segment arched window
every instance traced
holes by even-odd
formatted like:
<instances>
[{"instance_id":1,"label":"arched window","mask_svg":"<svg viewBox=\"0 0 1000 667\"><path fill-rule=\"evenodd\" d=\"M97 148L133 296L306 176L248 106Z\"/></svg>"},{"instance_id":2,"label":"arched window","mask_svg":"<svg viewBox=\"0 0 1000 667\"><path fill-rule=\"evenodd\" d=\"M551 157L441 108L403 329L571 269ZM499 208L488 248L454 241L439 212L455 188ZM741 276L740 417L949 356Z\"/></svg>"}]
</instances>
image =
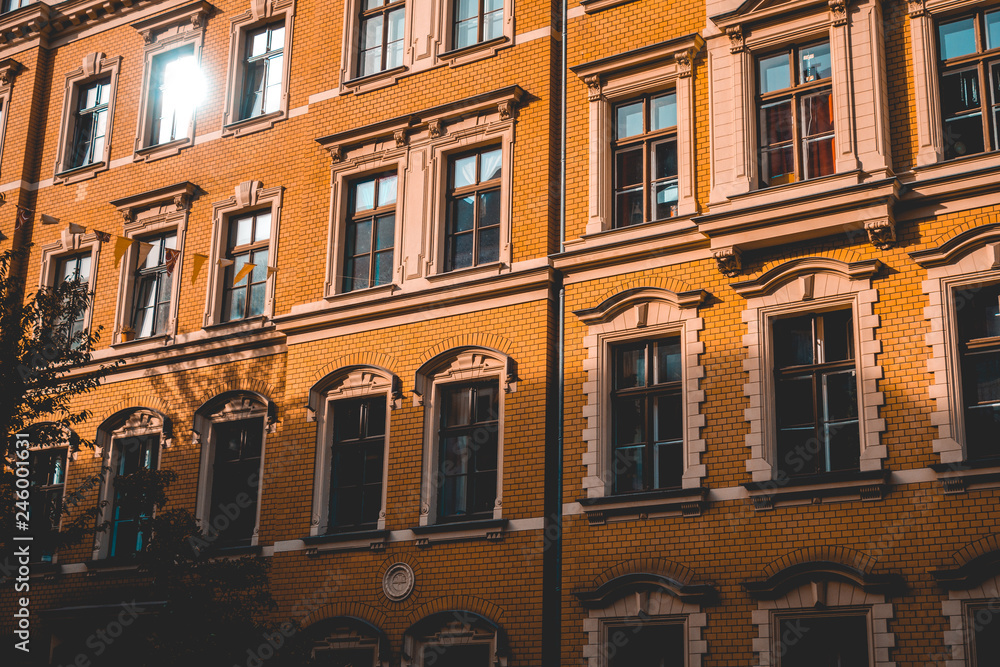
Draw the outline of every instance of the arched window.
<instances>
[{"instance_id":1,"label":"arched window","mask_svg":"<svg viewBox=\"0 0 1000 667\"><path fill-rule=\"evenodd\" d=\"M340 616L321 621L305 629L304 637L311 646L310 654L315 663L326 667L385 667L389 665L391 651L387 637L378 627L361 618L350 616Z\"/></svg>"},{"instance_id":2,"label":"arched window","mask_svg":"<svg viewBox=\"0 0 1000 667\"><path fill-rule=\"evenodd\" d=\"M404 637L402 667L504 667L508 664L509 650L506 634L502 628L493 621L475 612L460 609L440 612L422 619L409 628Z\"/></svg>"},{"instance_id":3,"label":"arched window","mask_svg":"<svg viewBox=\"0 0 1000 667\"><path fill-rule=\"evenodd\" d=\"M277 422L275 405L259 394L248 392L229 392L209 401L195 414L195 441L201 443L200 473L197 506L197 516L210 541L219 547L249 547L257 544L259 524L259 494L264 459L266 435L275 431Z\"/></svg>"}]
</instances>

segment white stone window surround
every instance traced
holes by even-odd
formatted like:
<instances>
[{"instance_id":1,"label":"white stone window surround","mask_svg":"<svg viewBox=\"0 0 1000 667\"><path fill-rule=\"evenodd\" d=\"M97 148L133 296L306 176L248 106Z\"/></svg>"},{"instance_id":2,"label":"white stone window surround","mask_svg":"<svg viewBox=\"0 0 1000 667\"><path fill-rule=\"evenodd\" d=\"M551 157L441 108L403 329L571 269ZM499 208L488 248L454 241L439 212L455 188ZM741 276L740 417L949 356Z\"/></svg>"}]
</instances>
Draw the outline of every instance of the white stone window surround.
<instances>
[{"instance_id":1,"label":"white stone window surround","mask_svg":"<svg viewBox=\"0 0 1000 667\"><path fill-rule=\"evenodd\" d=\"M114 487L120 447L114 446L118 442L124 442L131 438L150 435L159 436L159 446L155 469L159 469L162 465L163 449L172 446L172 431L170 419L158 411L149 408L137 407L120 412L99 427L95 439L94 458L100 458L102 467L109 468L100 489L99 501L102 512L100 519L110 519L114 506ZM110 549L110 531L97 532L92 556L93 560L107 559Z\"/></svg>"},{"instance_id":2,"label":"white stone window surround","mask_svg":"<svg viewBox=\"0 0 1000 667\"><path fill-rule=\"evenodd\" d=\"M66 257L89 253L91 258L90 273L88 279L88 292L94 294L102 244L94 233L78 234L73 232L68 228L62 231L60 239L41 246L41 262L39 282L39 287L55 287L59 277L56 272L60 260ZM83 330L91 332L93 310L92 302L88 307L84 315Z\"/></svg>"},{"instance_id":3,"label":"white stone window surround","mask_svg":"<svg viewBox=\"0 0 1000 667\"><path fill-rule=\"evenodd\" d=\"M478 60L494 56L500 49L513 45L515 36L514 0L504 0L502 23L502 36L480 42L458 49L453 42L454 24L454 9L458 0L438 0L434 5L431 22L432 30L436 28L436 33L433 38L434 44L434 53L438 62L445 62L454 67ZM414 26L414 35L422 34ZM414 15L419 11L415 6ZM436 18L437 24L433 24Z\"/></svg>"},{"instance_id":4,"label":"white stone window surround","mask_svg":"<svg viewBox=\"0 0 1000 667\"><path fill-rule=\"evenodd\" d=\"M662 288L643 288L610 297L596 309L574 313L589 327L584 343L588 353L583 365L588 377L582 388L587 399L583 409L588 424L582 434L587 446L582 462L588 470L582 484L588 498L612 497L613 479L611 468L611 427L612 345L679 335L682 345L682 378L684 414L684 469L681 485L686 489L699 487L707 472L699 457L705 450L705 441L701 436L701 429L705 424L705 416L699 412L706 396L699 383L706 373L699 358L704 352L704 343L699 340L699 332L704 329L704 320L698 314L698 307L708 294L700 290L678 294Z\"/></svg>"},{"instance_id":5,"label":"white stone window surround","mask_svg":"<svg viewBox=\"0 0 1000 667\"><path fill-rule=\"evenodd\" d=\"M931 416L931 423L937 427L938 437L933 440L933 450L938 453L942 464L957 464L965 461L964 410L961 395L961 377L957 324L956 293L973 284L1000 282L1000 228L996 225L986 225L955 236L936 248L912 254L913 260L927 268L927 278L922 283L922 290L929 301L923 313L931 329L925 336L926 343L932 350L927 362L927 370L934 378L927 391L936 404Z\"/></svg>"},{"instance_id":6,"label":"white stone window surround","mask_svg":"<svg viewBox=\"0 0 1000 667\"><path fill-rule=\"evenodd\" d=\"M139 248L137 242L130 245L119 262L119 273L112 346L141 344L150 340L164 338L171 339L176 335L182 279L185 242L191 199L197 188L189 181L110 202L116 207L123 220L123 236L137 240L154 234L176 231L175 249L180 253L171 278L171 301L168 320L163 334L124 343L119 342L122 329L132 324L135 286L135 268L138 260Z\"/></svg>"},{"instance_id":7,"label":"white stone window surround","mask_svg":"<svg viewBox=\"0 0 1000 667\"><path fill-rule=\"evenodd\" d=\"M942 612L949 622L948 630L944 631L944 644L950 656L946 658L948 667L989 667L973 662L975 633L976 624L983 628L982 616L988 614L990 626L1000 622L1000 575L988 579L981 584L966 590L950 590L948 598L942 602Z\"/></svg>"},{"instance_id":8,"label":"white stone window surround","mask_svg":"<svg viewBox=\"0 0 1000 667\"><path fill-rule=\"evenodd\" d=\"M122 57L106 57L104 53L94 52L83 56L82 66L65 75L64 96L53 178L53 184L70 184L91 178L110 167L110 152L113 139L113 127L118 80ZM104 139L103 154L91 163L75 168L68 167L74 136L76 108L80 89L85 85L104 78L109 78L109 95L106 127Z\"/></svg>"},{"instance_id":9,"label":"white stone window surround","mask_svg":"<svg viewBox=\"0 0 1000 667\"><path fill-rule=\"evenodd\" d=\"M647 93L671 90L676 92L677 114L678 180L679 192L677 217L654 223L656 228L676 222L676 218L697 214L694 148L694 115L693 64L705 43L700 34L691 35L627 52L591 63L571 68L588 85L589 115L588 127L589 145L589 185L587 235L614 229L614 203L613 152L611 146L615 126L614 109L616 105Z\"/></svg>"},{"instance_id":10,"label":"white stone window surround","mask_svg":"<svg viewBox=\"0 0 1000 667\"><path fill-rule=\"evenodd\" d=\"M868 642L869 661L872 667L895 667L896 663L890 659L890 651L895 645L895 633L888 630L888 624L894 617L893 605L887 602L885 595L865 591L858 587L842 581L833 580L806 583L790 590L782 596L775 599L758 601L757 609L751 611L752 623L757 626L757 637L752 640L753 649L757 657L755 664L761 667L781 667L782 640L777 629L780 620L798 617L818 617L826 615L865 615L868 631L865 638Z\"/></svg>"},{"instance_id":11,"label":"white stone window surround","mask_svg":"<svg viewBox=\"0 0 1000 667\"><path fill-rule=\"evenodd\" d=\"M291 61L296 0L250 0L250 9L230 19L230 42L226 94L223 117L222 136L242 136L271 128L276 123L288 117L289 103L289 78L291 70ZM282 57L282 93L277 111L246 119L238 119L243 100L244 72L244 56L246 48L246 36L249 31L283 20L285 30Z\"/></svg>"},{"instance_id":12,"label":"white stone window surround","mask_svg":"<svg viewBox=\"0 0 1000 667\"><path fill-rule=\"evenodd\" d=\"M497 624L485 617L470 611L455 609L450 611L440 612L427 619L420 620L404 634L400 667L431 667L432 661L424 661L424 649L429 646L455 646L475 644L488 646L488 661L482 667L507 667L509 654L506 636ZM426 626L435 619L441 621L435 632L422 632L414 630L414 626ZM468 667L480 667L470 663Z\"/></svg>"},{"instance_id":13,"label":"white stone window surround","mask_svg":"<svg viewBox=\"0 0 1000 667\"><path fill-rule=\"evenodd\" d=\"M315 384L310 391L308 409L317 424L317 437L313 492L313 510L310 527L310 536L326 535L329 531L329 508L331 467L334 403L339 400L383 396L386 400L386 420L384 434L383 462L381 507L377 525L377 530L384 530L386 522L386 499L387 495L391 413L402 405L399 378L386 369L369 366L355 366L334 371Z\"/></svg>"},{"instance_id":14,"label":"white stone window surround","mask_svg":"<svg viewBox=\"0 0 1000 667\"><path fill-rule=\"evenodd\" d=\"M367 666L358 664L358 667L389 667L390 648L384 634L376 627L357 617L335 617L325 621L330 630L312 640L312 658L322 660L327 656L335 657L338 651L355 649L370 648L373 654L373 662ZM315 629L310 627L310 631L315 637Z\"/></svg>"},{"instance_id":15,"label":"white stone window surround","mask_svg":"<svg viewBox=\"0 0 1000 667\"><path fill-rule=\"evenodd\" d=\"M396 147L393 142L385 142L390 145L375 144L370 152L357 152L341 162L334 162L331 167L331 212L328 234L328 253L323 296L349 295L370 297L369 290L394 290L402 280L402 267L401 250L404 237L404 205L406 201L407 147ZM351 186L363 178L392 172L397 175L397 186L395 210L392 280L387 284L343 292L346 233Z\"/></svg>"},{"instance_id":16,"label":"white stone window surround","mask_svg":"<svg viewBox=\"0 0 1000 667\"><path fill-rule=\"evenodd\" d=\"M526 92L516 85L350 131L316 139L331 155L331 200L325 297L348 301L370 297L366 291L338 294L337 276L342 262L340 236L344 227L349 181L362 173L375 173L394 164L400 164L396 210L397 240L393 285L370 289L392 289L407 281L446 280L454 276L495 275L510 267L513 259L512 228L513 157L518 104ZM498 262L448 272L438 270L444 263L448 160L452 154L498 144L502 147L500 206L500 249Z\"/></svg>"},{"instance_id":17,"label":"white stone window surround","mask_svg":"<svg viewBox=\"0 0 1000 667\"><path fill-rule=\"evenodd\" d=\"M278 241L284 186L277 186L265 189L261 181L251 180L238 184L232 197L212 204L212 234L208 258L204 268L208 273L208 284L203 327L207 328L215 325L224 324L239 328L240 323L248 321L243 319L222 323L223 283L226 268L219 265L219 260L224 258L228 250L228 235L230 220L242 214L259 210L270 209L271 223L268 250L268 265L277 268ZM276 273L267 279L263 319L268 322L273 316Z\"/></svg>"},{"instance_id":18,"label":"white stone window surround","mask_svg":"<svg viewBox=\"0 0 1000 667\"><path fill-rule=\"evenodd\" d=\"M482 347L467 347L444 351L427 362L416 372L413 399L414 407L423 407L423 443L419 526L428 526L437 524L439 427L441 406L441 389L449 385L494 380L499 384L498 411L496 499L493 511L493 519L502 519L504 456L504 434L508 421L506 417L506 395L516 391L518 382L515 361L502 352Z\"/></svg>"},{"instance_id":19,"label":"white stone window surround","mask_svg":"<svg viewBox=\"0 0 1000 667\"><path fill-rule=\"evenodd\" d=\"M260 418L264 419L260 463L256 480L256 516L249 546L258 545L261 512L264 487L264 472L267 453L268 435L277 431L276 408L270 400L258 393L240 390L225 393L206 402L195 414L192 432L192 444L200 446L199 471L195 516L203 527L211 526L212 512L213 474L216 440L213 428L215 424Z\"/></svg>"},{"instance_id":20,"label":"white stone window surround","mask_svg":"<svg viewBox=\"0 0 1000 667\"><path fill-rule=\"evenodd\" d=\"M426 5L422 8L430 12L435 6L423 0L410 0L404 4L403 57L400 66L373 73L362 77L357 74L359 66L359 49L361 22L360 17L363 0L345 0L344 5L344 37L342 44L341 66L339 72L341 94L352 92L361 93L392 85L412 67L415 54L415 43L419 41L411 38L412 25L414 21L411 15L414 4Z\"/></svg>"},{"instance_id":21,"label":"white stone window surround","mask_svg":"<svg viewBox=\"0 0 1000 667\"><path fill-rule=\"evenodd\" d=\"M880 435L885 429L885 420L879 417L879 407L885 403L883 393L877 389L877 383L883 376L882 369L875 359L882 347L875 334L881 320L872 307L878 300L878 291L871 286L871 279L881 264L876 260L848 263L836 259L812 257L786 262L763 274L756 280L730 284L734 290L746 299L746 308L741 315L748 332L742 337L746 355L743 367L749 377L743 391L750 401L744 415L751 427L744 440L751 451L746 466L754 482L768 482L776 478L776 423L772 358L772 321L780 317L852 307L854 323L854 357L857 371L859 426L861 430L860 471L878 471L888 455L887 446L880 444Z\"/></svg>"},{"instance_id":22,"label":"white stone window surround","mask_svg":"<svg viewBox=\"0 0 1000 667\"><path fill-rule=\"evenodd\" d=\"M131 24L143 37L143 69L133 161L150 161L177 154L184 148L193 144L195 133L197 110L193 111L188 128L180 132L178 138L162 144L151 144L152 121L150 104L153 96L151 88L155 61L175 50L192 46L196 64L200 66L206 23L212 7L206 0L199 1L143 21Z\"/></svg>"},{"instance_id":23,"label":"white stone window surround","mask_svg":"<svg viewBox=\"0 0 1000 667\"><path fill-rule=\"evenodd\" d=\"M587 638L583 648L583 656L589 667L608 667L609 661L608 636L619 626L647 626L679 624L684 625L685 648L684 667L701 667L703 658L708 652L707 642L703 638L702 633L707 624L707 614L702 611L701 605L685 602L662 590L650 590L624 596L607 607L588 610L588 616L583 619L583 628Z\"/></svg>"},{"instance_id":24,"label":"white stone window surround","mask_svg":"<svg viewBox=\"0 0 1000 667\"><path fill-rule=\"evenodd\" d=\"M738 0L723 0L710 3L708 14L721 31L708 42L710 70L711 168L710 208L742 207L775 200L809 195L819 186L822 192L892 175L881 7L877 0L835 1L799 0L783 3L763 3L741 14ZM795 44L803 44L828 38L831 46L835 141L835 176L797 182L784 186L760 188L758 172L758 112L756 104L756 57ZM760 190L760 197L731 201L731 197Z\"/></svg>"}]
</instances>

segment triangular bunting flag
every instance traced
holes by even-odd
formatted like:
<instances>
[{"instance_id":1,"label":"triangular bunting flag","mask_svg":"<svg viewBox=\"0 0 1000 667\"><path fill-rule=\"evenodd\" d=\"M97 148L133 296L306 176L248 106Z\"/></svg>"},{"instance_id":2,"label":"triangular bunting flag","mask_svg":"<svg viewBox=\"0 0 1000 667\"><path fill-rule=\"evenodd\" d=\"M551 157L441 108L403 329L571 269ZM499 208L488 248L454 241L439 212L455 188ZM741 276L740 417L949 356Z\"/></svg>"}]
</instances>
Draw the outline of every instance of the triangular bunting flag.
<instances>
[{"instance_id":1,"label":"triangular bunting flag","mask_svg":"<svg viewBox=\"0 0 1000 667\"><path fill-rule=\"evenodd\" d=\"M267 274L266 278L269 278L278 271L278 268L269 266L267 268Z\"/></svg>"},{"instance_id":2,"label":"triangular bunting flag","mask_svg":"<svg viewBox=\"0 0 1000 667\"><path fill-rule=\"evenodd\" d=\"M241 269L234 278L233 282L233 286L235 286L257 266L255 264L247 263Z\"/></svg>"},{"instance_id":3,"label":"triangular bunting flag","mask_svg":"<svg viewBox=\"0 0 1000 667\"><path fill-rule=\"evenodd\" d=\"M27 209L16 204L16 209L15 230L19 230L22 226L30 221L33 210Z\"/></svg>"},{"instance_id":4,"label":"triangular bunting flag","mask_svg":"<svg viewBox=\"0 0 1000 667\"><path fill-rule=\"evenodd\" d=\"M133 242L132 239L119 236L116 241L114 253L116 267L118 266L122 257L129 247Z\"/></svg>"},{"instance_id":5,"label":"triangular bunting flag","mask_svg":"<svg viewBox=\"0 0 1000 667\"><path fill-rule=\"evenodd\" d=\"M94 229L94 233L97 238L102 244L110 242L111 238L111 233L95 230Z\"/></svg>"},{"instance_id":6,"label":"triangular bunting flag","mask_svg":"<svg viewBox=\"0 0 1000 667\"><path fill-rule=\"evenodd\" d=\"M43 225L53 225L59 223L59 219L52 216L46 214L42 214L41 221ZM71 224L71 229L72 231L72 222Z\"/></svg>"},{"instance_id":7,"label":"triangular bunting flag","mask_svg":"<svg viewBox=\"0 0 1000 667\"><path fill-rule=\"evenodd\" d=\"M225 268L233 265L235 260L221 258L217 260L217 266Z\"/></svg>"},{"instance_id":8,"label":"triangular bunting flag","mask_svg":"<svg viewBox=\"0 0 1000 667\"><path fill-rule=\"evenodd\" d=\"M86 232L86 227L75 223L69 223L69 232L72 234L82 234ZM43 220L44 222L44 215Z\"/></svg>"},{"instance_id":9,"label":"triangular bunting flag","mask_svg":"<svg viewBox=\"0 0 1000 667\"><path fill-rule=\"evenodd\" d=\"M164 255L165 256L164 263L165 269L168 275L172 275L174 269L180 255L180 251L174 249L164 248Z\"/></svg>"},{"instance_id":10,"label":"triangular bunting flag","mask_svg":"<svg viewBox=\"0 0 1000 667\"><path fill-rule=\"evenodd\" d=\"M192 284L196 281L202 267L208 259L208 256L200 253L195 253L193 256Z\"/></svg>"},{"instance_id":11,"label":"triangular bunting flag","mask_svg":"<svg viewBox=\"0 0 1000 667\"><path fill-rule=\"evenodd\" d=\"M139 242L139 253L136 266L141 267L145 262L148 255L153 248L153 244L143 242Z\"/></svg>"}]
</instances>

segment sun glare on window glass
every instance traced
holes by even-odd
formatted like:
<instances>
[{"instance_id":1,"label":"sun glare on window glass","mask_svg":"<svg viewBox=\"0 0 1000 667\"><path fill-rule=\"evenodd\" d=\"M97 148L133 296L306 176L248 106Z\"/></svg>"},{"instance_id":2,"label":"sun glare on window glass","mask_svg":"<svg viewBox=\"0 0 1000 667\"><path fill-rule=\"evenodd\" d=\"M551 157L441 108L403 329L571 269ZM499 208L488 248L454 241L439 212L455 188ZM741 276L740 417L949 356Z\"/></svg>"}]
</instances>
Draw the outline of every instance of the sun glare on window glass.
<instances>
[{"instance_id":1,"label":"sun glare on window glass","mask_svg":"<svg viewBox=\"0 0 1000 667\"><path fill-rule=\"evenodd\" d=\"M194 55L189 55L172 60L165 64L163 72L162 101L162 119L169 122L160 122L156 143L162 143L184 135L189 127L195 108L202 102L205 92L205 81Z\"/></svg>"}]
</instances>

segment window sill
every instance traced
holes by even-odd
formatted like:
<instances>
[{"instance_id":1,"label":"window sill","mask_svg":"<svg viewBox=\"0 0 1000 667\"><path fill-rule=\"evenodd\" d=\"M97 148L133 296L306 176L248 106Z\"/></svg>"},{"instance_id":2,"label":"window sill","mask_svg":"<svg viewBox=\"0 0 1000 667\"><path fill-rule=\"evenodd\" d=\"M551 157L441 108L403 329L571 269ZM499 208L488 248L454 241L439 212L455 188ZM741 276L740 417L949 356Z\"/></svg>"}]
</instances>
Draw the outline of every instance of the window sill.
<instances>
[{"instance_id":1,"label":"window sill","mask_svg":"<svg viewBox=\"0 0 1000 667\"><path fill-rule=\"evenodd\" d=\"M343 91L357 94L361 94L392 85L402 76L406 74L409 69L405 66L401 66L356 78L344 82L341 87Z\"/></svg>"},{"instance_id":2,"label":"window sill","mask_svg":"<svg viewBox=\"0 0 1000 667\"><path fill-rule=\"evenodd\" d=\"M104 161L91 163L78 167L56 173L53 179L53 184L64 184L68 185L77 183L94 177L99 173L108 169L108 163Z\"/></svg>"},{"instance_id":3,"label":"window sill","mask_svg":"<svg viewBox=\"0 0 1000 667\"><path fill-rule=\"evenodd\" d=\"M370 301L373 297L385 295L390 296L400 287L394 283L388 283L388 284L354 290L347 292L332 293L328 294L324 297L327 302L335 303L345 305L351 305L356 302L365 302Z\"/></svg>"},{"instance_id":4,"label":"window sill","mask_svg":"<svg viewBox=\"0 0 1000 667\"><path fill-rule=\"evenodd\" d=\"M627 4L635 0L581 0L580 4L583 8L585 14L593 13L621 5Z\"/></svg>"},{"instance_id":5,"label":"window sill","mask_svg":"<svg viewBox=\"0 0 1000 667\"><path fill-rule=\"evenodd\" d=\"M340 533L331 533L306 537L302 540L307 548L307 555L314 556L322 553L353 550L364 550L379 551L383 550L388 539L389 531L373 529Z\"/></svg>"},{"instance_id":6,"label":"window sill","mask_svg":"<svg viewBox=\"0 0 1000 667\"><path fill-rule=\"evenodd\" d=\"M410 529L417 537L417 547L426 547L433 543L439 543L480 539L485 539L491 541L501 541L506 527L508 523L508 519L482 519L480 520L457 521L449 523L440 523L432 525L416 526Z\"/></svg>"},{"instance_id":7,"label":"window sill","mask_svg":"<svg viewBox=\"0 0 1000 667\"><path fill-rule=\"evenodd\" d=\"M964 461L960 463L934 464L930 466L938 474L942 489L945 494L958 494L977 489L1000 488L1000 458L994 458L972 461Z\"/></svg>"},{"instance_id":8,"label":"window sill","mask_svg":"<svg viewBox=\"0 0 1000 667\"><path fill-rule=\"evenodd\" d=\"M214 549L211 553L211 558L217 559L220 558L236 558L246 556L260 556L262 552L262 545L238 545L236 546L224 546Z\"/></svg>"},{"instance_id":9,"label":"window sill","mask_svg":"<svg viewBox=\"0 0 1000 667\"><path fill-rule=\"evenodd\" d=\"M511 40L505 35L503 36L439 54L438 59L443 62L447 63L452 67L463 65L481 59L491 57L501 48L505 47Z\"/></svg>"},{"instance_id":10,"label":"window sill","mask_svg":"<svg viewBox=\"0 0 1000 667\"><path fill-rule=\"evenodd\" d=\"M269 129L276 123L285 118L287 114L285 110L281 110L241 120L224 125L222 129L222 136L234 136L238 137Z\"/></svg>"},{"instance_id":11,"label":"window sill","mask_svg":"<svg viewBox=\"0 0 1000 667\"><path fill-rule=\"evenodd\" d=\"M456 269L448 272L434 274L427 276L427 280L432 283L443 282L450 280L461 282L485 276L500 275L505 265L500 261L492 263L460 269Z\"/></svg>"},{"instance_id":12,"label":"window sill","mask_svg":"<svg viewBox=\"0 0 1000 667\"><path fill-rule=\"evenodd\" d=\"M151 162L160 159L176 155L184 148L194 143L191 135L168 142L141 148L135 151L133 158L133 162Z\"/></svg>"},{"instance_id":13,"label":"window sill","mask_svg":"<svg viewBox=\"0 0 1000 667\"><path fill-rule=\"evenodd\" d=\"M647 518L651 515L662 516L700 516L705 507L708 490L702 487L672 489L590 498L582 498L577 500L583 507L590 525L602 525L612 518L622 520Z\"/></svg>"},{"instance_id":14,"label":"window sill","mask_svg":"<svg viewBox=\"0 0 1000 667\"><path fill-rule=\"evenodd\" d=\"M676 252L692 245L703 244L704 238L690 215L670 218L665 220L649 222L624 228L610 229L583 234L580 238L567 240L564 252L555 256L556 268L570 267L575 268L620 262L626 258L658 255L668 252Z\"/></svg>"},{"instance_id":15,"label":"window sill","mask_svg":"<svg viewBox=\"0 0 1000 667\"><path fill-rule=\"evenodd\" d=\"M900 175L900 180L904 187L901 196L901 201L912 201L916 203L920 199L932 199L936 205L939 199L958 198L980 198L996 192L995 185L1000 174L1000 151L992 151L922 166L915 166L911 172Z\"/></svg>"},{"instance_id":16,"label":"window sill","mask_svg":"<svg viewBox=\"0 0 1000 667\"><path fill-rule=\"evenodd\" d=\"M106 558L106 559L86 561L85 565L87 570L87 576L96 576L100 574L138 574L142 568L142 563L140 559L128 560L128 561L117 558Z\"/></svg>"},{"instance_id":17,"label":"window sill","mask_svg":"<svg viewBox=\"0 0 1000 667\"><path fill-rule=\"evenodd\" d=\"M270 323L270 317L263 315L250 318L217 323L211 323L204 326L203 330L214 338L240 334L250 332L256 332L273 329L274 325Z\"/></svg>"},{"instance_id":18,"label":"window sill","mask_svg":"<svg viewBox=\"0 0 1000 667\"><path fill-rule=\"evenodd\" d=\"M777 479L765 482L754 482L742 485L748 490L751 502L755 510L769 510L779 506L799 504L818 504L828 500L855 500L870 501L883 499L888 492L890 471L886 470L848 471L796 477L783 476L781 480Z\"/></svg>"},{"instance_id":19,"label":"window sill","mask_svg":"<svg viewBox=\"0 0 1000 667\"><path fill-rule=\"evenodd\" d=\"M170 337L168 333L142 338L138 338L128 341L113 343L109 346L116 351L121 350L140 351L153 350L165 346L168 342Z\"/></svg>"}]
</instances>

